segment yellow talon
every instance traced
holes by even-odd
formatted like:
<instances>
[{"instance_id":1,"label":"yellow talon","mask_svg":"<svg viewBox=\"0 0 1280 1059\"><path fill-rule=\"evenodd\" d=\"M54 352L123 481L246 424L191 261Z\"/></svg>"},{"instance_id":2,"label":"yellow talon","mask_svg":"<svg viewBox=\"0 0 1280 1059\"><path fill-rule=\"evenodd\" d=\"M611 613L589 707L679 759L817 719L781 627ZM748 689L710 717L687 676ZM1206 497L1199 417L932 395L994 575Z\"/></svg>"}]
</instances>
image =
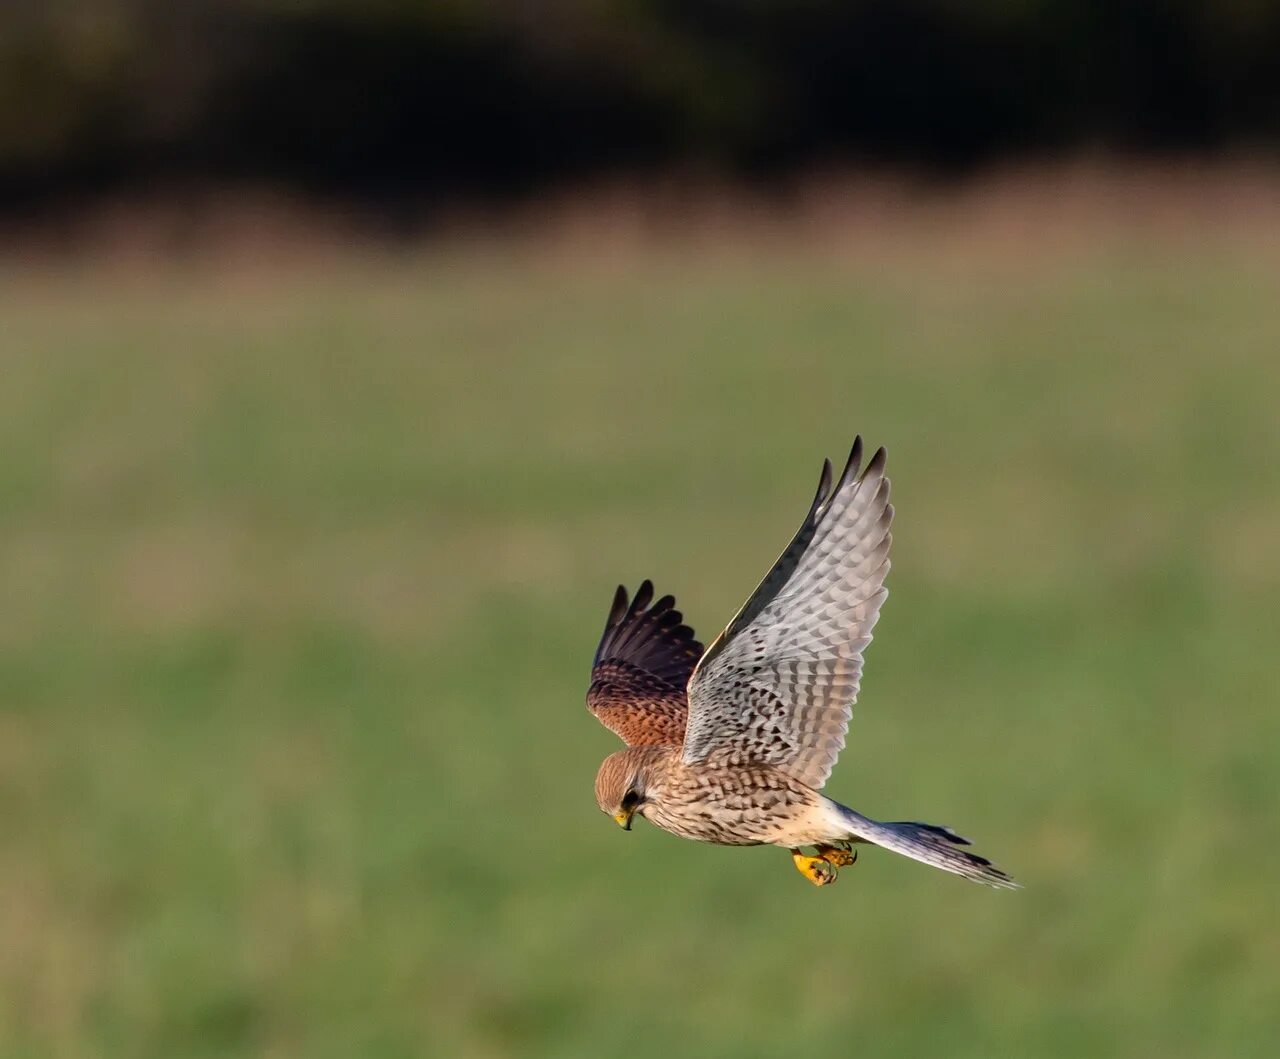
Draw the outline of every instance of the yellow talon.
<instances>
[{"instance_id":1,"label":"yellow talon","mask_svg":"<svg viewBox=\"0 0 1280 1059\"><path fill-rule=\"evenodd\" d=\"M836 881L837 875L837 867L828 860L821 856L809 857L797 849L791 851L796 868L816 886L826 886Z\"/></svg>"},{"instance_id":2,"label":"yellow talon","mask_svg":"<svg viewBox=\"0 0 1280 1059\"><path fill-rule=\"evenodd\" d=\"M852 865L857 861L857 852L832 846L820 845L816 847L816 855L835 868Z\"/></svg>"}]
</instances>

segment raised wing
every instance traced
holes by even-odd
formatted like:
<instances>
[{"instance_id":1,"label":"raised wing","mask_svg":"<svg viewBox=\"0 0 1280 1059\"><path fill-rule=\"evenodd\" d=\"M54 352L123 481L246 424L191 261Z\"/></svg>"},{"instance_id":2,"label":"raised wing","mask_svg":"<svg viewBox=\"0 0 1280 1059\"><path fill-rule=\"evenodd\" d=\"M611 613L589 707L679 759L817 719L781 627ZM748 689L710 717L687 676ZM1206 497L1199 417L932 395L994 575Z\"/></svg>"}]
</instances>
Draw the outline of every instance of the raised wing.
<instances>
[{"instance_id":1,"label":"raised wing","mask_svg":"<svg viewBox=\"0 0 1280 1059\"><path fill-rule=\"evenodd\" d=\"M689 684L689 717L682 755L687 764L710 760L727 764L756 762L774 765L815 789L823 787L844 744L852 707L859 689L864 653L885 598L893 513L889 480L884 476L885 450L880 448L861 472L862 444L858 437L839 481L831 487L831 464L825 462L816 497L797 534L745 605L699 662Z\"/></svg>"},{"instance_id":2,"label":"raised wing","mask_svg":"<svg viewBox=\"0 0 1280 1059\"><path fill-rule=\"evenodd\" d=\"M596 717L630 746L645 745L680 746L684 739L687 714L686 684L703 649L675 606L675 600L670 594L653 602L653 585L646 579L629 603L625 587L619 586L595 658L586 704Z\"/></svg>"}]
</instances>

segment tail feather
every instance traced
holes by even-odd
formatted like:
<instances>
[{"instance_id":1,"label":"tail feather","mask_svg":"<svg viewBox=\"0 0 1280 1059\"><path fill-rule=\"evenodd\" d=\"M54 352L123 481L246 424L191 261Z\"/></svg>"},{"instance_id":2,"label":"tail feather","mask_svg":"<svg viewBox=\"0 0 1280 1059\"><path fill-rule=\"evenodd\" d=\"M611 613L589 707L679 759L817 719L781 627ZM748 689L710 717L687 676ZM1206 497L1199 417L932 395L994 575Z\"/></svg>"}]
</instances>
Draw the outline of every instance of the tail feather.
<instances>
[{"instance_id":1,"label":"tail feather","mask_svg":"<svg viewBox=\"0 0 1280 1059\"><path fill-rule=\"evenodd\" d=\"M987 859L958 847L971 844L967 840L944 826L914 822L884 823L872 820L846 808L844 814L854 837L880 846L908 857L977 882L1000 888L1016 889L1021 886Z\"/></svg>"}]
</instances>

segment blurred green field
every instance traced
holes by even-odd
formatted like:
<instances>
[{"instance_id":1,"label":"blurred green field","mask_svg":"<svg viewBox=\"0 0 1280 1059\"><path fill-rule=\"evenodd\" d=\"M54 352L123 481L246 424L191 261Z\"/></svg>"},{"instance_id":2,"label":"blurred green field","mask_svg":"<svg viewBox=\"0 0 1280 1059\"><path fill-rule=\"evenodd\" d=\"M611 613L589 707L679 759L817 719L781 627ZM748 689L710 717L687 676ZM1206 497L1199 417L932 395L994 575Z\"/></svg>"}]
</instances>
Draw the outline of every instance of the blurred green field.
<instances>
[{"instance_id":1,"label":"blurred green field","mask_svg":"<svg viewBox=\"0 0 1280 1059\"><path fill-rule=\"evenodd\" d=\"M896 252L820 253L785 239L734 251L696 245L581 256L478 250L278 267L2 272L0 289L0 1056L15 1057L778 1056L1273 1056L1280 1045L1280 721L1275 640L1280 570L1280 259L1263 240L1122 233L1060 253L915 234ZM582 707L590 657L615 584L652 577L709 640L771 561L806 508L822 457L842 455L855 431L889 448L897 509L894 573L847 749L828 792L872 816L952 824L1026 884L1022 893L997 893L872 849L829 890L809 887L782 852L685 844L644 825L624 835L593 805L591 779L614 740Z\"/></svg>"}]
</instances>

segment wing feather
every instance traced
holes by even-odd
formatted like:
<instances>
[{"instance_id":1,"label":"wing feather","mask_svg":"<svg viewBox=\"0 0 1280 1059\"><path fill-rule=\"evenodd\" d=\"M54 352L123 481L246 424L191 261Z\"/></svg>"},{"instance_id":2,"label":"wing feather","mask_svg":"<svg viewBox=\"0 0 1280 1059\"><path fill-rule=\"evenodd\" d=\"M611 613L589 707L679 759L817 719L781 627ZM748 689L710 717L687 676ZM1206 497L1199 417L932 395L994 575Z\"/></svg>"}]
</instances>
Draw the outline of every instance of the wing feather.
<instances>
[{"instance_id":1,"label":"wing feather","mask_svg":"<svg viewBox=\"0 0 1280 1059\"><path fill-rule=\"evenodd\" d=\"M832 488L829 463L825 464L816 497L794 538L744 606L698 664L689 682L689 717L682 758L689 764L710 759L738 764L750 761L772 764L817 790L824 785L844 743L852 707L859 690L864 655L885 598L893 515L883 447L861 468L862 438L857 438L838 482Z\"/></svg>"},{"instance_id":2,"label":"wing feather","mask_svg":"<svg viewBox=\"0 0 1280 1059\"><path fill-rule=\"evenodd\" d=\"M682 613L675 608L675 598L667 594L655 601L652 582L645 580L630 601L624 586L617 589L595 658L586 702L591 712L629 745L682 745L687 715L686 684L703 650L692 629L683 623Z\"/></svg>"}]
</instances>

